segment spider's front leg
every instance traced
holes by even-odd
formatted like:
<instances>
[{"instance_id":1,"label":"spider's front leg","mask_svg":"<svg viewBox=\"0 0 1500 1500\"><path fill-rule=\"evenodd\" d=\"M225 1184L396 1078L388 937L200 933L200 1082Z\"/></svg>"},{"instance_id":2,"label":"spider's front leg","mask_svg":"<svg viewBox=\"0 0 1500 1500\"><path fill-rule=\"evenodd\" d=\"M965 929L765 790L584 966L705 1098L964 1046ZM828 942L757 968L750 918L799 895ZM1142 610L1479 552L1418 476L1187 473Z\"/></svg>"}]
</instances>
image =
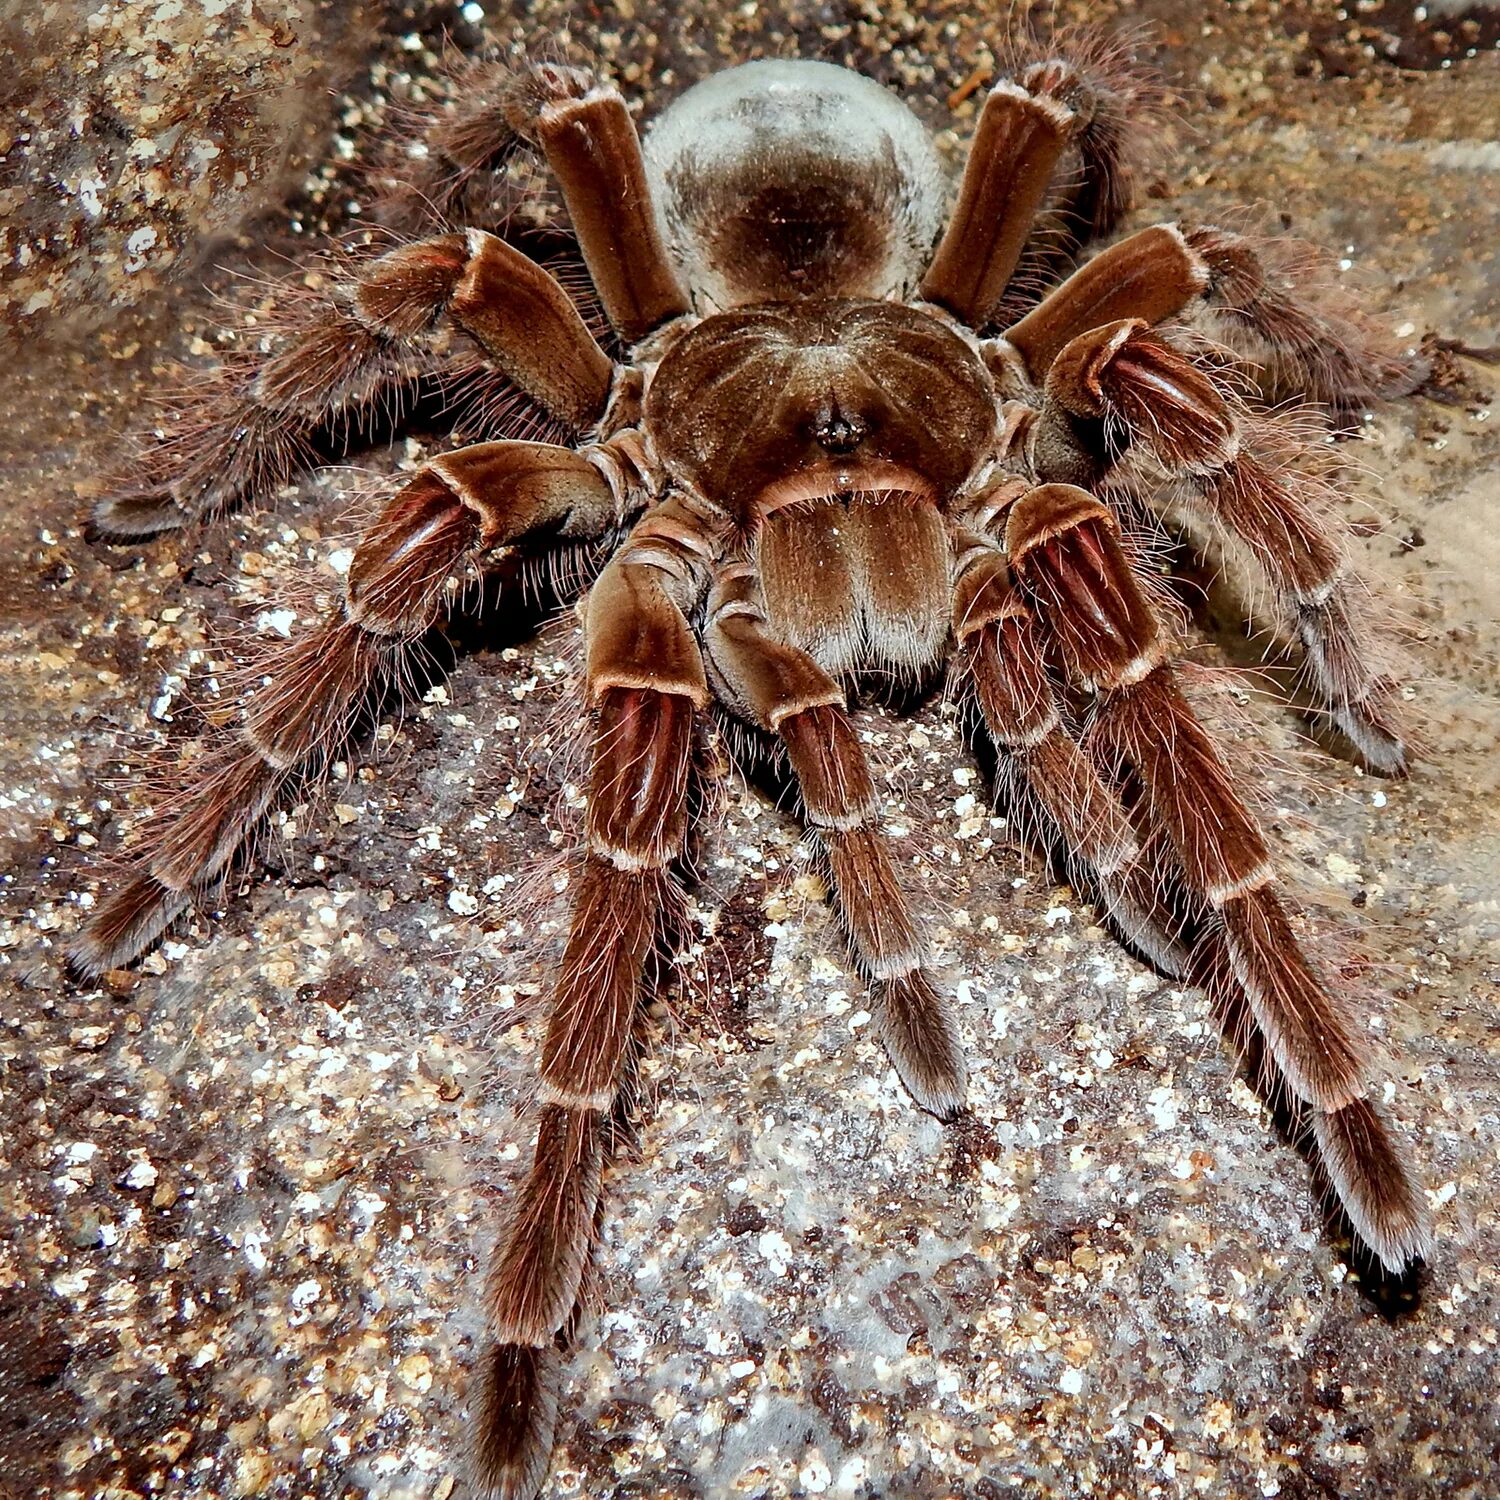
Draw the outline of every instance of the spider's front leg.
<instances>
[{"instance_id":1,"label":"spider's front leg","mask_svg":"<svg viewBox=\"0 0 1500 1500\"><path fill-rule=\"evenodd\" d=\"M721 697L744 719L780 737L796 778L805 816L826 854L837 903L857 962L872 986L878 1032L905 1086L919 1105L940 1117L952 1116L965 1102L966 1070L954 1017L925 971L926 950L901 888L888 844L880 832L875 787L846 710L842 688L809 654L776 638L767 623L755 573L747 564L723 568L710 597L705 646Z\"/></svg>"},{"instance_id":2,"label":"spider's front leg","mask_svg":"<svg viewBox=\"0 0 1500 1500\"><path fill-rule=\"evenodd\" d=\"M1173 683L1166 642L1119 544L1112 512L1076 487L1053 484L1034 489L1012 507L1006 525L1006 550L1027 597L1075 681L1097 697L1085 746L1109 776L1137 778L1150 821L1167 834L1176 866L1173 876L1209 914L1207 942L1222 945L1224 966L1286 1084L1311 1117L1326 1162L1358 1232L1391 1270L1400 1271L1425 1251L1427 1231L1421 1191L1364 1096L1369 1047L1347 1007L1330 991L1295 937L1266 839L1235 788L1227 761Z\"/></svg>"},{"instance_id":3,"label":"spider's front leg","mask_svg":"<svg viewBox=\"0 0 1500 1500\"><path fill-rule=\"evenodd\" d=\"M974 535L959 538L959 561L954 593L955 673L973 687L986 725L997 746L1008 755L1069 847L1103 877L1115 873L1136 853L1137 843L1126 810L1064 727L1061 710L1046 668L1046 643L1012 582L1002 553L988 538Z\"/></svg>"},{"instance_id":4,"label":"spider's front leg","mask_svg":"<svg viewBox=\"0 0 1500 1500\"><path fill-rule=\"evenodd\" d=\"M1287 1088L1249 1008L1223 935L1211 925L1204 927L1194 946L1186 977L1209 995L1224 1033L1232 1039L1261 1098L1282 1111L1299 1144L1311 1145L1333 1196L1343 1208L1355 1232L1388 1271L1399 1275L1428 1253L1430 1231L1417 1182L1399 1144L1372 1102L1360 1097L1333 1113L1310 1106Z\"/></svg>"},{"instance_id":5,"label":"spider's front leg","mask_svg":"<svg viewBox=\"0 0 1500 1500\"><path fill-rule=\"evenodd\" d=\"M682 853L686 835L697 716L710 702L703 664L687 618L703 591L717 542L701 518L676 501L647 514L595 584L587 604L587 685L596 720L587 819L588 845L540 1062L541 1108L535 1156L488 1277L489 1319L493 1340L480 1377L475 1462L487 1492L509 1500L532 1496L545 1474L556 1420L557 1344L573 1321L596 1228L611 1112L635 1025L642 975L676 882L671 867Z\"/></svg>"},{"instance_id":6,"label":"spider's front leg","mask_svg":"<svg viewBox=\"0 0 1500 1500\"><path fill-rule=\"evenodd\" d=\"M956 689L973 698L1001 759L1000 768L1024 819L1083 866L1099 900L1123 936L1165 972L1181 975L1189 961L1177 917L1164 909L1148 876L1128 810L1068 729L1047 666L1048 640L1015 586L1000 547L986 534L962 531L955 538L957 558L952 627L957 645L952 671Z\"/></svg>"},{"instance_id":7,"label":"spider's front leg","mask_svg":"<svg viewBox=\"0 0 1500 1500\"><path fill-rule=\"evenodd\" d=\"M1321 503L1315 482L1256 450L1254 422L1212 376L1138 319L1124 319L1095 328L1066 343L1048 368L1042 413L1030 437L1031 460L1040 478L1091 486L1133 445L1145 449L1186 495L1187 503L1247 547L1275 591L1286 624L1301 641L1307 673L1330 717L1372 768L1395 775L1405 769L1406 752L1396 707L1396 688L1360 610L1360 587Z\"/></svg>"},{"instance_id":8,"label":"spider's front leg","mask_svg":"<svg viewBox=\"0 0 1500 1500\"><path fill-rule=\"evenodd\" d=\"M316 628L276 648L259 664L266 680L249 700L241 723L212 733L203 753L183 769L170 806L146 827L129 876L101 899L73 948L74 962L93 975L134 958L218 879L259 831L268 812L345 747L367 708L402 674L421 635L445 618L454 571L532 532L555 529L565 537L600 537L620 522L622 505L599 467L571 451L540 444L496 442L433 458L388 502L356 546L341 600Z\"/></svg>"},{"instance_id":9,"label":"spider's front leg","mask_svg":"<svg viewBox=\"0 0 1500 1500\"><path fill-rule=\"evenodd\" d=\"M268 355L227 365L198 392L147 454L140 473L97 506L96 523L111 536L139 535L174 527L260 494L312 462L314 435L351 413L370 410L412 377L421 341L443 317L475 342L486 361L568 432L583 432L600 420L609 396L613 367L561 286L548 272L497 237L473 229L399 247L361 265L325 297L302 303L302 319L272 340Z\"/></svg>"}]
</instances>

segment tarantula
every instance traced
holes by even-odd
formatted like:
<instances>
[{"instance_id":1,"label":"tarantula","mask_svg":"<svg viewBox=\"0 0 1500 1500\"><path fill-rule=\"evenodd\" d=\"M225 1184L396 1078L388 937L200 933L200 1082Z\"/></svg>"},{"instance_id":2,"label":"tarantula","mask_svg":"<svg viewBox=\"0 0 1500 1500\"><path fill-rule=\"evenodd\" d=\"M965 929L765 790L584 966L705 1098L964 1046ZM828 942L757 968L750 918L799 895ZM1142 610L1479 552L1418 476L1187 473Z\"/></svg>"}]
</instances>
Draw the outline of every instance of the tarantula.
<instances>
[{"instance_id":1,"label":"tarantula","mask_svg":"<svg viewBox=\"0 0 1500 1500\"><path fill-rule=\"evenodd\" d=\"M1064 275L1079 249L1113 231L1131 202L1132 121L1149 86L1118 47L1088 42L1026 55L987 93L954 202L927 130L895 96L859 74L813 61L751 62L691 87L639 141L624 99L587 70L556 64L481 70L405 159L411 195L451 215L527 147L546 158L608 328L591 325L561 281L503 238L474 226L367 253L166 431L142 477L103 503L98 522L117 535L159 530L251 496L310 460L316 433L349 443L362 413L408 382L431 350L488 371L492 428L508 435L430 457L363 530L337 607L264 661L240 723L217 729L168 812L143 831L135 864L89 916L74 958L90 974L130 961L223 876L279 802L344 746L427 634L464 600L455 576L511 556L600 542L610 553L582 605L593 750L582 870L541 1056L536 1148L487 1280L490 1337L479 1393L475 1468L488 1493L527 1497L544 1480L556 1421L560 1352L573 1335L650 957L681 887L706 720L734 727L730 745L768 755L795 787L891 1061L917 1106L948 1119L965 1106L964 1049L876 818L876 788L848 712L850 690L870 678L949 679L994 753L1000 790L1131 949L1208 992L1264 1090L1281 1097L1363 1242L1390 1273L1409 1269L1428 1245L1422 1191L1366 1093L1366 1030L1298 938L1270 845L1180 686L1175 628L1143 559L1156 509L1189 515L1249 551L1323 709L1373 770L1400 773L1407 757L1393 702L1318 474L1301 466L1268 407L1289 394L1340 405L1411 390L1418 363L1387 350L1349 307L1297 281L1295 255L1217 227L1157 224L1108 245ZM540 413L564 444L517 438L527 413Z\"/></svg>"}]
</instances>

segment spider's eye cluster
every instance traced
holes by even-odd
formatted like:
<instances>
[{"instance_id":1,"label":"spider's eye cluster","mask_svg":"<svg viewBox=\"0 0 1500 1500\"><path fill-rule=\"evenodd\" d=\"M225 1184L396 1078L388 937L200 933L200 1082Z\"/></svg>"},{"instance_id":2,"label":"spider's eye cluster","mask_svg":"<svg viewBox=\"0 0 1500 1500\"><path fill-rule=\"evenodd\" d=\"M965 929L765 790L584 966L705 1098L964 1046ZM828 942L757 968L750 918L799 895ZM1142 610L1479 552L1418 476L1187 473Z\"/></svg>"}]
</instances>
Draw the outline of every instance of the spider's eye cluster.
<instances>
[{"instance_id":1,"label":"spider's eye cluster","mask_svg":"<svg viewBox=\"0 0 1500 1500\"><path fill-rule=\"evenodd\" d=\"M858 413L845 412L840 406L836 397L831 396L827 404L819 409L814 418L813 437L818 445L832 456L847 456L854 453L871 430L867 419Z\"/></svg>"}]
</instances>

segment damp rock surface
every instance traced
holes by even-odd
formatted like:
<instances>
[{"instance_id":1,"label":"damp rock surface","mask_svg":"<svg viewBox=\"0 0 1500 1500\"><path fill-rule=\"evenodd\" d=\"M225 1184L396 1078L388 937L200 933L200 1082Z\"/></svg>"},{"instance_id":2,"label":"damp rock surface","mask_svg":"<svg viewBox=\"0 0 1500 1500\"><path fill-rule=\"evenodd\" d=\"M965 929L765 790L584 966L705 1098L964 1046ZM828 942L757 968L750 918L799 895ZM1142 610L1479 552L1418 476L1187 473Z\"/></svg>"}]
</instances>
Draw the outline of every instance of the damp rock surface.
<instances>
[{"instance_id":1,"label":"damp rock surface","mask_svg":"<svg viewBox=\"0 0 1500 1500\"><path fill-rule=\"evenodd\" d=\"M207 256L264 208L282 203L340 126L331 95L360 64L373 30L370 4L322 5L306 0L52 0L38 5L8 7L0 22L0 46L8 59L0 103L0 330L44 338L60 327L88 328L112 309L138 304L200 268Z\"/></svg>"},{"instance_id":2,"label":"damp rock surface","mask_svg":"<svg viewBox=\"0 0 1500 1500\"><path fill-rule=\"evenodd\" d=\"M265 510L125 547L90 539L82 522L128 431L176 361L210 361L222 294L352 225L368 133L432 77L443 43L585 42L648 110L719 65L767 54L856 62L911 100L958 160L1002 40L970 7L657 5L438 8L365 14L304 0L286 50L277 7L131 6L173 49L158 73L124 32L123 7L40 6L9 84L35 133L5 165L53 250L4 274L31 311L6 351L10 420L0 439L0 837L5 881L0 926L0 1496L382 1497L439 1500L468 1493L460 1461L485 1255L503 1196L530 1151L525 1114L548 976L562 949L581 794L574 621L491 618L422 701L281 824L261 866L137 965L89 987L65 974L61 952L149 793L151 756L181 753L219 705L237 635L296 630L348 546L347 469L288 485ZM1438 1236L1427 1278L1407 1303L1372 1297L1322 1223L1305 1168L1241 1080L1203 999L1131 961L1076 896L1015 847L942 704L859 718L891 833L968 1045L974 1124L948 1131L910 1107L884 1057L798 826L734 779L705 834L682 977L653 1015L637 1145L615 1168L589 1329L568 1361L552 1496L1489 1495L1498 1492L1500 844L1496 372L1443 355L1447 397L1374 410L1345 444L1358 563L1410 629L1422 757L1409 780L1381 781L1298 741L1299 720L1269 688L1241 710L1280 761L1249 766L1297 887L1342 949L1388 1059L1378 1089L1421 1165ZM1333 32L1320 5L1148 3L1087 8L1151 28L1139 44L1177 90L1137 224L1258 204L1264 221L1324 246L1398 338L1500 343L1494 202L1500 75L1485 10L1375 5ZM272 193L272 167L177 181L183 212L141 218L147 109L185 121L183 135L269 165L314 152ZM71 242L46 226L90 155L100 211ZM379 476L414 467L440 438L427 427L350 461ZM219 89L262 145L225 144L204 109ZM116 252L148 224L171 252L132 272ZM1197 654L1213 665L1257 658L1226 623ZM102 88L116 144L99 144Z\"/></svg>"}]
</instances>

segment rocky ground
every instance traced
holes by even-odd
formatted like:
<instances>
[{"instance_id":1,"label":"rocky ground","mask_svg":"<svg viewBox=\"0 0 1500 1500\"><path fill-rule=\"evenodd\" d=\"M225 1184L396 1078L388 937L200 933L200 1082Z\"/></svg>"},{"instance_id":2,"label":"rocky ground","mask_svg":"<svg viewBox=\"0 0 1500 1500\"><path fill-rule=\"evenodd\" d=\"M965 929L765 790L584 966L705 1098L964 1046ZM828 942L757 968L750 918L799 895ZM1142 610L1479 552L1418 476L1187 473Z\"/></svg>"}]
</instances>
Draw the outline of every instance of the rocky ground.
<instances>
[{"instance_id":1,"label":"rocky ground","mask_svg":"<svg viewBox=\"0 0 1500 1500\"><path fill-rule=\"evenodd\" d=\"M465 1494L459 1463L482 1256L498 1198L529 1147L520 1102L538 1035L527 1013L561 947L575 787L556 743L570 716L571 619L476 650L324 798L293 810L260 872L134 968L92 988L66 977L60 951L145 794L134 777L152 749L193 735L234 627L276 630L289 579L330 573L347 473L291 485L267 511L130 547L87 539L81 523L117 443L174 359L206 357L228 271L256 270L351 222L369 130L454 46L570 32L652 106L721 63L769 53L858 61L963 140L1001 36L986 7L716 4L433 7L414 13L316 3L54 1L0 22L13 62L0 132L7 324L0 556L0 825L6 900L0 932L0 1496L423 1497ZM911 1110L881 1055L797 826L734 781L706 841L687 983L656 1019L638 1150L614 1172L594 1326L570 1361L552 1493L558 1496L1492 1495L1500 1491L1498 1089L1500 553L1494 372L1455 362L1449 399L1374 411L1347 445L1363 567L1413 624L1425 756L1411 780L1383 783L1330 756L1293 754L1266 790L1272 824L1327 926L1360 932L1374 1025L1392 1056L1382 1091L1422 1163L1439 1237L1432 1266L1409 1299L1371 1296L1322 1224L1305 1169L1236 1074L1202 1000L1137 965L1007 837L941 705L865 723L887 805L972 1057L975 1127L955 1134ZM1078 7L1152 28L1140 45L1179 91L1141 222L1251 203L1332 251L1398 336L1500 343L1498 16L1453 5L1150 1ZM1295 752L1292 713L1256 695L1256 733ZM422 433L356 460L383 473L421 457ZM1210 655L1245 656L1229 632Z\"/></svg>"}]
</instances>

